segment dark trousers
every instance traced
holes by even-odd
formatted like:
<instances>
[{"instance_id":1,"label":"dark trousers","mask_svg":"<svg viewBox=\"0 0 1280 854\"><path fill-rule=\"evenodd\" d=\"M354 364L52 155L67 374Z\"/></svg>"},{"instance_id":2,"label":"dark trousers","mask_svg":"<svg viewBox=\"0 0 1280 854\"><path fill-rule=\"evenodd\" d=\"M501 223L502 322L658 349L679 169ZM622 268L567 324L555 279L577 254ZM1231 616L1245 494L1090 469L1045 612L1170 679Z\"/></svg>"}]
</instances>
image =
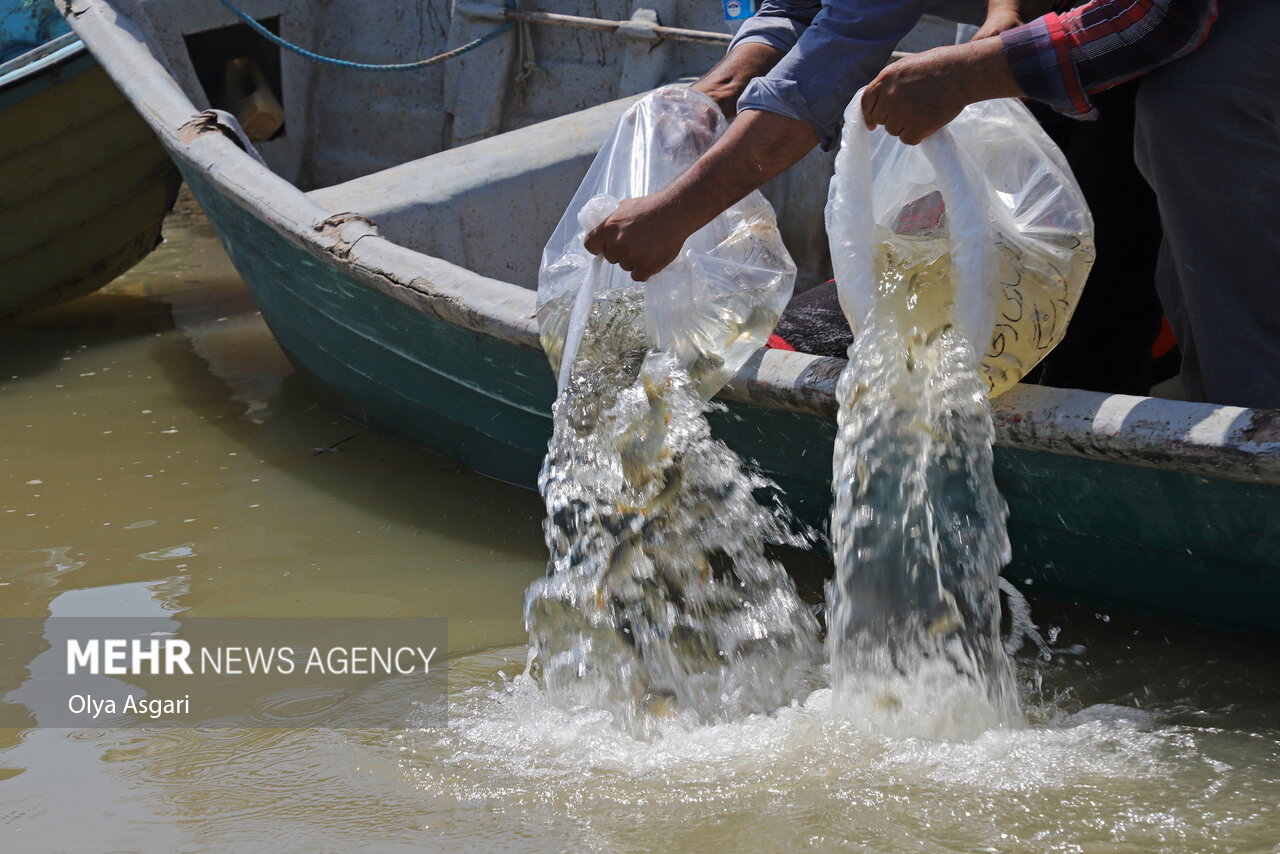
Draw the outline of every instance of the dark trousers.
<instances>
[{"instance_id":1,"label":"dark trousers","mask_svg":"<svg viewBox=\"0 0 1280 854\"><path fill-rule=\"evenodd\" d=\"M1036 104L1031 106L1038 119L1065 154L1089 204L1095 223L1096 260L1063 340L1026 379L1043 385L1146 396L1153 382L1151 350L1162 326L1162 310L1155 288L1155 270L1161 239L1160 220L1155 196L1134 163L1134 101L1140 81L1133 81L1091 96L1100 116L1096 121L1073 121Z\"/></svg>"}]
</instances>

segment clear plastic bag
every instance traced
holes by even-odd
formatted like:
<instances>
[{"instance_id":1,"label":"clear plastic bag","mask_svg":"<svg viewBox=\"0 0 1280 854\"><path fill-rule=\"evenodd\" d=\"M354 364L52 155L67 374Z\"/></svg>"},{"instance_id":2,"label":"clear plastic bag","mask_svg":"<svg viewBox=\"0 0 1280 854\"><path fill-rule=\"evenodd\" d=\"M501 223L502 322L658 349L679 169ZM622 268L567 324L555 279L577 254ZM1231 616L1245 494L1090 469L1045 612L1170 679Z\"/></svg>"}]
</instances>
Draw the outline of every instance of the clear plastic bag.
<instances>
[{"instance_id":1,"label":"clear plastic bag","mask_svg":"<svg viewBox=\"0 0 1280 854\"><path fill-rule=\"evenodd\" d=\"M674 263L642 285L632 280L627 272L587 253L582 244L586 234L615 208L618 200L643 196L661 190L686 169L722 135L727 123L711 98L683 86L669 86L651 92L627 110L600 151L543 251L537 300L540 335L563 393L594 303L642 295L647 340L651 349L674 352L704 398L711 398L767 339L791 295L797 271L779 235L772 206L756 190L689 237Z\"/></svg>"},{"instance_id":2,"label":"clear plastic bag","mask_svg":"<svg viewBox=\"0 0 1280 854\"><path fill-rule=\"evenodd\" d=\"M827 206L827 224L840 300L854 333L866 325L883 289L881 280L890 261L919 279L919 292L910 293L911 309L928 318L922 334L930 334L929 324L953 323L976 350L992 397L1012 386L1062 339L1093 261L1093 221L1081 191L1062 154L1019 100L1001 99L972 104L945 127L916 146L905 145L880 127L868 134L863 121L860 90L846 111L843 135ZM951 285L939 294L938 281Z\"/></svg>"}]
</instances>

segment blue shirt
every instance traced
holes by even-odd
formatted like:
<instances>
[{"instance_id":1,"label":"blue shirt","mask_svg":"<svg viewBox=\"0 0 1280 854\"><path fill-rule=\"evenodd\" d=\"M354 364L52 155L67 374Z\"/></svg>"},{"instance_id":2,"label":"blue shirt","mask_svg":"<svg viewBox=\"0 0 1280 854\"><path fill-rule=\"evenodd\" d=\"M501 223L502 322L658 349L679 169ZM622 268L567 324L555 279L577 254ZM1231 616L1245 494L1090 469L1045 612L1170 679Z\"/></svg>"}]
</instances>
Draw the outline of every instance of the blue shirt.
<instances>
[{"instance_id":1,"label":"blue shirt","mask_svg":"<svg viewBox=\"0 0 1280 854\"><path fill-rule=\"evenodd\" d=\"M844 111L858 90L872 80L887 63L896 44L914 27L928 4L926 0L773 0L764 0L757 14L743 23L729 49L745 43L764 43L787 53L767 75L750 81L736 104L739 111L754 109L780 114L812 124L824 150L837 145Z\"/></svg>"}]
</instances>

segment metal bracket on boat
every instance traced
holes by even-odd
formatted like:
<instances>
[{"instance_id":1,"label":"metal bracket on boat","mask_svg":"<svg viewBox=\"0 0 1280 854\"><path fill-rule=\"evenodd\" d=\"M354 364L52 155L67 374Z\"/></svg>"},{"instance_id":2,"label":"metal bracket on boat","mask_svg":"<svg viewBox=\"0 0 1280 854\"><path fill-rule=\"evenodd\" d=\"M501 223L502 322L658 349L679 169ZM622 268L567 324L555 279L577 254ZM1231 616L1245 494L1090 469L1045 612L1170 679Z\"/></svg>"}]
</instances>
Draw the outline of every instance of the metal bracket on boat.
<instances>
[{"instance_id":1,"label":"metal bracket on boat","mask_svg":"<svg viewBox=\"0 0 1280 854\"><path fill-rule=\"evenodd\" d=\"M319 234L334 241L333 252L341 258L348 258L353 247L358 240L364 237L378 234L376 223L368 217L354 212L343 212L328 216L323 220L313 225L313 229ZM366 228L358 229L359 233L352 235L343 235L344 228L351 223L364 223Z\"/></svg>"},{"instance_id":2,"label":"metal bracket on boat","mask_svg":"<svg viewBox=\"0 0 1280 854\"><path fill-rule=\"evenodd\" d=\"M177 137L182 143L189 144L196 138L205 133L216 132L224 135L262 166L267 165L233 115L221 110L211 109L198 113L177 129Z\"/></svg>"}]
</instances>

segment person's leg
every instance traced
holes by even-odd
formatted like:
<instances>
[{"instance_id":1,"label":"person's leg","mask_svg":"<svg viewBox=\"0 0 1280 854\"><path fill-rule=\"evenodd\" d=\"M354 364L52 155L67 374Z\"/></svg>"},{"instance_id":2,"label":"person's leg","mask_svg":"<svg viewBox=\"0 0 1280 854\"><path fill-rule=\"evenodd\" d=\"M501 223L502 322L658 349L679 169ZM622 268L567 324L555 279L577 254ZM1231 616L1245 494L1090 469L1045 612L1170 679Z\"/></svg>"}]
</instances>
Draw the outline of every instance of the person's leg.
<instances>
[{"instance_id":1,"label":"person's leg","mask_svg":"<svg viewBox=\"0 0 1280 854\"><path fill-rule=\"evenodd\" d=\"M1183 387L1190 399L1255 407L1280 408L1280 34L1280 0L1222 3L1221 16L1198 51L1146 76L1137 98L1135 151L1139 167L1155 191L1165 236L1157 271L1157 287L1182 351Z\"/></svg>"},{"instance_id":2,"label":"person's leg","mask_svg":"<svg viewBox=\"0 0 1280 854\"><path fill-rule=\"evenodd\" d=\"M1161 329L1162 311L1154 286L1155 268L1161 233L1154 194L1137 170L1133 156L1134 99L1137 91L1137 80L1093 96L1100 118L1091 122L1081 122L1033 109L1048 133L1062 149L1080 185L1095 220L1096 260L1062 341L1042 362L1038 372L1028 378L1043 385L1146 396L1152 384L1152 347Z\"/></svg>"}]
</instances>

